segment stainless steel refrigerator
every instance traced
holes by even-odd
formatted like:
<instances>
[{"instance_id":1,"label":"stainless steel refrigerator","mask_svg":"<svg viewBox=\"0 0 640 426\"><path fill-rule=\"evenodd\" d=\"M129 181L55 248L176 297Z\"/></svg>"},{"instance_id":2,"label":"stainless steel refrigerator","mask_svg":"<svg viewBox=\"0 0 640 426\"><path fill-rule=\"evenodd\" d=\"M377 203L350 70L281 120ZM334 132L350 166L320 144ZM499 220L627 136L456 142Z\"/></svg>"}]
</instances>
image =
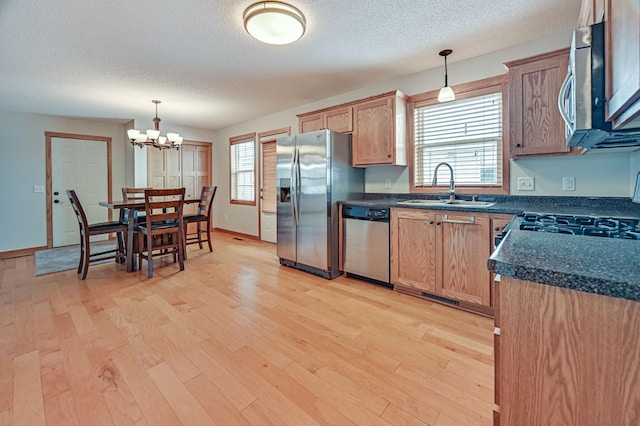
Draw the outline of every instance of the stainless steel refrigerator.
<instances>
[{"instance_id":1,"label":"stainless steel refrigerator","mask_svg":"<svg viewBox=\"0 0 640 426\"><path fill-rule=\"evenodd\" d=\"M276 151L277 159L276 175L277 179L277 253L281 264L289 266L331 279L339 275L338 255L339 239L338 201L362 198L364 191L364 170L355 168L350 165L350 136L327 130L322 130L277 139Z\"/></svg>"}]
</instances>

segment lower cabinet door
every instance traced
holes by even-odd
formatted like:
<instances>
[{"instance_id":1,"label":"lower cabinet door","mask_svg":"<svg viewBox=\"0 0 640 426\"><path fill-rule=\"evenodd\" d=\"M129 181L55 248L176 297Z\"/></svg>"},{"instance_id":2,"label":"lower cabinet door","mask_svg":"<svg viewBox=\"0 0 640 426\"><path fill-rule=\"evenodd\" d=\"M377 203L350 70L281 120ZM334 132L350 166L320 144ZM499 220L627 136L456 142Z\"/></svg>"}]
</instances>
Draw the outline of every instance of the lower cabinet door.
<instances>
[{"instance_id":1,"label":"lower cabinet door","mask_svg":"<svg viewBox=\"0 0 640 426\"><path fill-rule=\"evenodd\" d=\"M440 254L437 267L441 281L441 294L446 297L488 307L491 306L491 275L487 267L487 260L491 253L491 238L490 219L470 213L448 212L437 216L436 221L440 223L441 241Z\"/></svg>"}]
</instances>

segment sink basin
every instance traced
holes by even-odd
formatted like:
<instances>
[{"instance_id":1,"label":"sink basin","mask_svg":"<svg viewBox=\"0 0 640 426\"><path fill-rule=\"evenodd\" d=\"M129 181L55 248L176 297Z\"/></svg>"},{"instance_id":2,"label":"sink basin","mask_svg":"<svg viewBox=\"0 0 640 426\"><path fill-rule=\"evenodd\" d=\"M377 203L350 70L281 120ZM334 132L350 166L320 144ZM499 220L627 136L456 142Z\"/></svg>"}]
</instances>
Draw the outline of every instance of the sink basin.
<instances>
[{"instance_id":1,"label":"sink basin","mask_svg":"<svg viewBox=\"0 0 640 426\"><path fill-rule=\"evenodd\" d=\"M464 200L455 200L451 201L447 200L435 200L417 199L411 200L399 201L398 204L412 205L437 206L445 207L449 205L452 206L466 208L464 207L473 208L487 208L495 205L495 202L478 201Z\"/></svg>"},{"instance_id":2,"label":"sink basin","mask_svg":"<svg viewBox=\"0 0 640 426\"><path fill-rule=\"evenodd\" d=\"M456 200L452 201L445 201L442 203L450 205L454 205L458 207L490 207L496 204L494 203L496 202L477 201L463 200Z\"/></svg>"},{"instance_id":3,"label":"sink basin","mask_svg":"<svg viewBox=\"0 0 640 426\"><path fill-rule=\"evenodd\" d=\"M445 204L443 200L431 200L419 199L415 199L413 200L409 200L399 201L398 204L420 205L441 205Z\"/></svg>"}]
</instances>

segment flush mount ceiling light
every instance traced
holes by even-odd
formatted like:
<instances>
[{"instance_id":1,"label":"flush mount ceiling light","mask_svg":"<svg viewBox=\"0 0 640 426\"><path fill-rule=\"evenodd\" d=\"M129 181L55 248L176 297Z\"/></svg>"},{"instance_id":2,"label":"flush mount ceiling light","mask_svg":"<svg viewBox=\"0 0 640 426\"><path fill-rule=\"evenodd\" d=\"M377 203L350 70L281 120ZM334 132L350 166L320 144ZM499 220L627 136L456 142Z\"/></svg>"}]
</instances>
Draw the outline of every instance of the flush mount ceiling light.
<instances>
[{"instance_id":1,"label":"flush mount ceiling light","mask_svg":"<svg viewBox=\"0 0 640 426\"><path fill-rule=\"evenodd\" d=\"M159 149L166 149L171 148L180 149L183 139L178 133L167 133L167 136L160 136L159 125L161 120L158 116L158 104L162 102L159 100L151 100L155 104L156 114L153 120L154 124L154 129L147 130L146 134L134 129L127 130L127 134L133 145L141 148L147 144Z\"/></svg>"},{"instance_id":2,"label":"flush mount ceiling light","mask_svg":"<svg viewBox=\"0 0 640 426\"><path fill-rule=\"evenodd\" d=\"M301 38L305 31L306 27L306 21L304 16L300 10L288 4L277 1L262 1L249 6L244 12L243 18L246 31L252 36L258 40L267 44L280 45L290 44Z\"/></svg>"},{"instance_id":3,"label":"flush mount ceiling light","mask_svg":"<svg viewBox=\"0 0 640 426\"><path fill-rule=\"evenodd\" d=\"M448 85L447 59L447 56L452 53L452 49L446 49L439 52L439 55L444 57L445 63L445 83L444 87L440 91L438 97L438 102L446 102L455 100L455 95L452 89Z\"/></svg>"}]
</instances>

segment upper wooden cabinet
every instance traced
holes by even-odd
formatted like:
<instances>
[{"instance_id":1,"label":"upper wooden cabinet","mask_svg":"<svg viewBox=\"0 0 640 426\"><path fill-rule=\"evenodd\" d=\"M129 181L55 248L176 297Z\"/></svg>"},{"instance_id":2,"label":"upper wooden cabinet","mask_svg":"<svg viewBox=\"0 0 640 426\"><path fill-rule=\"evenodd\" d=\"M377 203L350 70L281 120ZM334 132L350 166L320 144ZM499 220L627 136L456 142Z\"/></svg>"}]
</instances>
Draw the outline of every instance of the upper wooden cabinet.
<instances>
[{"instance_id":1,"label":"upper wooden cabinet","mask_svg":"<svg viewBox=\"0 0 640 426\"><path fill-rule=\"evenodd\" d=\"M569 54L569 49L562 49L544 54L505 63L508 68L509 80L509 128L510 152L512 157L531 155L540 155L566 153L571 151L566 145L564 123L558 110L557 101L561 85L567 73Z\"/></svg>"},{"instance_id":2,"label":"upper wooden cabinet","mask_svg":"<svg viewBox=\"0 0 640 426\"><path fill-rule=\"evenodd\" d=\"M640 120L640 12L638 0L608 0L606 14L606 45L607 83L608 115L607 120L612 121L613 129L622 129L626 127L638 127Z\"/></svg>"},{"instance_id":3,"label":"upper wooden cabinet","mask_svg":"<svg viewBox=\"0 0 640 426\"><path fill-rule=\"evenodd\" d=\"M299 123L299 132L304 133L324 129L345 133L352 133L352 165L362 167L377 165L407 165L406 142L407 133L406 128L406 95L399 91L393 91L333 107L298 115Z\"/></svg>"},{"instance_id":4,"label":"upper wooden cabinet","mask_svg":"<svg viewBox=\"0 0 640 426\"><path fill-rule=\"evenodd\" d=\"M357 166L386 165L407 165L406 146L406 97L402 92L396 91L382 95L378 99L373 99L354 105L354 124L352 146L352 165Z\"/></svg>"},{"instance_id":5,"label":"upper wooden cabinet","mask_svg":"<svg viewBox=\"0 0 640 426\"><path fill-rule=\"evenodd\" d=\"M353 129L353 108L350 106L341 106L339 107L331 108L317 112L298 115L299 121L299 133L306 133L323 129L327 129L343 133L350 133Z\"/></svg>"},{"instance_id":6,"label":"upper wooden cabinet","mask_svg":"<svg viewBox=\"0 0 640 426\"><path fill-rule=\"evenodd\" d=\"M584 27L590 25L601 22L605 19L606 5L607 7L608 0L582 0L579 18L578 23L578 28Z\"/></svg>"}]
</instances>

